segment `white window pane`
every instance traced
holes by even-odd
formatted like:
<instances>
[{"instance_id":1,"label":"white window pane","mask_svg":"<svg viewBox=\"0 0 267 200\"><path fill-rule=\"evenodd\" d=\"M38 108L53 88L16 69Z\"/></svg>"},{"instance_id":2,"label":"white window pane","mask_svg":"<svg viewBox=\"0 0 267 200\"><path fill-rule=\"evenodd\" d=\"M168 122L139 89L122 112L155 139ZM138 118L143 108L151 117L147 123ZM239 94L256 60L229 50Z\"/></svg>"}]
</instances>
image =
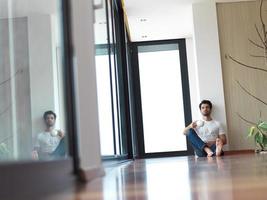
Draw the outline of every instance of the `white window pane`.
<instances>
[{"instance_id":1,"label":"white window pane","mask_svg":"<svg viewBox=\"0 0 267 200\"><path fill-rule=\"evenodd\" d=\"M97 84L98 100L99 122L100 133L101 149L101 154L104 155L114 155L114 147L113 134L112 115L111 98L110 83L109 64L108 55L103 55L99 56L96 56L96 62Z\"/></svg>"},{"instance_id":2,"label":"white window pane","mask_svg":"<svg viewBox=\"0 0 267 200\"><path fill-rule=\"evenodd\" d=\"M183 102L180 67L179 52L178 50L172 50L170 51L165 51L147 52L139 53L139 64L141 88L142 106L145 149L145 153L177 151L187 150L186 139L182 133L184 126L184 115Z\"/></svg>"}]
</instances>

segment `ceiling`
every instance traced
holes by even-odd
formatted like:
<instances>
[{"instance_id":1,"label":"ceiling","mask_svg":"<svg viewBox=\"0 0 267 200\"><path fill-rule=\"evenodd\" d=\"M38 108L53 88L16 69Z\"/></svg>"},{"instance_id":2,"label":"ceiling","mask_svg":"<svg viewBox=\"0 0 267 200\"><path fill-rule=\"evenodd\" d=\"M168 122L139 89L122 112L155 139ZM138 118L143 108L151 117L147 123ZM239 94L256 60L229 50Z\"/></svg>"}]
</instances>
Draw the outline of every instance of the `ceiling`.
<instances>
[{"instance_id":1,"label":"ceiling","mask_svg":"<svg viewBox=\"0 0 267 200\"><path fill-rule=\"evenodd\" d=\"M159 40L174 39L192 37L193 31L192 6L193 3L204 2L213 0L147 0L124 0L124 4L125 10L127 16L130 35L132 41L144 41ZM243 0L218 0L215 2L234 2L241 1Z\"/></svg>"},{"instance_id":2,"label":"ceiling","mask_svg":"<svg viewBox=\"0 0 267 200\"><path fill-rule=\"evenodd\" d=\"M193 25L192 12L191 5L194 0L134 0L125 0L125 9L127 16L131 39L133 41L163 40L166 39L182 38L191 37L193 30Z\"/></svg>"},{"instance_id":3,"label":"ceiling","mask_svg":"<svg viewBox=\"0 0 267 200\"><path fill-rule=\"evenodd\" d=\"M203 1L215 1L215 0L122 0L124 3L132 42L133 41L142 41L159 40L183 38L192 37L193 32L192 3L202 2ZM27 16L37 14L54 14L58 11L60 0L0 0L0 18ZM107 42L107 32L106 25L105 8L97 9L95 13L95 31L96 43L102 44ZM241 1L243 0L216 0L218 2L228 2ZM96 5L100 4L102 0L94 0L94 4Z\"/></svg>"}]
</instances>

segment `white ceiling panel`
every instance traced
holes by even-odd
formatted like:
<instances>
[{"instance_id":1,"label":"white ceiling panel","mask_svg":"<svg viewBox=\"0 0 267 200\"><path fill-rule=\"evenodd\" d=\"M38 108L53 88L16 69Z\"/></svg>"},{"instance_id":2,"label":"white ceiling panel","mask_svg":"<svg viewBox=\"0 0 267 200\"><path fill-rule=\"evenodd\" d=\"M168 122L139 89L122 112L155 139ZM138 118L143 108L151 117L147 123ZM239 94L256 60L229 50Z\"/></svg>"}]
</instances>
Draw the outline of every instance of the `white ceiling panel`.
<instances>
[{"instance_id":1,"label":"white ceiling panel","mask_svg":"<svg viewBox=\"0 0 267 200\"><path fill-rule=\"evenodd\" d=\"M193 33L192 3L204 2L213 0L124 0L125 9L127 16L131 39L133 41L141 41L162 40L183 38L192 37ZM242 0L216 0L216 2L237 2ZM250 0L243 0L248 1Z\"/></svg>"}]
</instances>

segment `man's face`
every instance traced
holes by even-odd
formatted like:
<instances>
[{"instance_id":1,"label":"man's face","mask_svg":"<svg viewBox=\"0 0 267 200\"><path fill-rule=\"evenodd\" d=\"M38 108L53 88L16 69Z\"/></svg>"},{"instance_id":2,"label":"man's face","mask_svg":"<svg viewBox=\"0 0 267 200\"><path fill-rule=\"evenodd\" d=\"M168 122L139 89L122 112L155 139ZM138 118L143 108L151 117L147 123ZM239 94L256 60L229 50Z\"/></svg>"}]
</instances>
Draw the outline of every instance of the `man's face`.
<instances>
[{"instance_id":1,"label":"man's face","mask_svg":"<svg viewBox=\"0 0 267 200\"><path fill-rule=\"evenodd\" d=\"M210 116L211 112L211 108L210 108L209 104L202 104L200 110L201 114L204 116Z\"/></svg>"},{"instance_id":2,"label":"man's face","mask_svg":"<svg viewBox=\"0 0 267 200\"><path fill-rule=\"evenodd\" d=\"M55 123L55 118L53 114L48 114L45 119L45 123L47 127L53 127Z\"/></svg>"}]
</instances>

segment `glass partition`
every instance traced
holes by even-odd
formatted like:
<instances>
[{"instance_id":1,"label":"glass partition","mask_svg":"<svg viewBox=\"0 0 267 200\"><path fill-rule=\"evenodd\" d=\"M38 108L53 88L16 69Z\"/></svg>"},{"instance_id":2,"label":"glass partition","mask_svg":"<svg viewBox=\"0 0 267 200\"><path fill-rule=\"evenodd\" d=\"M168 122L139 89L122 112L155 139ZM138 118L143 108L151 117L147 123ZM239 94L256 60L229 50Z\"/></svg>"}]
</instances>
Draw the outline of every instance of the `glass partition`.
<instances>
[{"instance_id":1,"label":"glass partition","mask_svg":"<svg viewBox=\"0 0 267 200\"><path fill-rule=\"evenodd\" d=\"M122 65L121 62L119 45L121 45L117 39L120 29L116 26L119 22L117 16L117 22L115 16L118 11L115 8L114 1L107 0L103 2L104 4L103 8L97 9L95 11L95 22L94 26L95 38L95 46L96 54L95 58L96 62L97 89L98 97L98 108L101 148L101 153L104 158L113 158L126 155L127 154L126 143L127 143L125 133L126 135L123 109L124 105L122 99L124 95L121 80L123 77L119 69Z\"/></svg>"},{"instance_id":2,"label":"glass partition","mask_svg":"<svg viewBox=\"0 0 267 200\"><path fill-rule=\"evenodd\" d=\"M0 161L13 160L44 160L59 159L67 157L68 153L66 146L68 133L66 126L66 110L64 81L65 77L65 69L63 65L62 19L61 18L61 1L53 0L46 1L36 0L1 0L0 3L0 128Z\"/></svg>"},{"instance_id":3,"label":"glass partition","mask_svg":"<svg viewBox=\"0 0 267 200\"><path fill-rule=\"evenodd\" d=\"M114 156L116 153L115 145L116 145L114 130L115 125L114 124L114 98L112 98L114 93L114 83L112 78L113 74L111 65L113 56L111 54L112 48L110 42L110 36L112 39L112 35L108 35L109 33L109 27L108 25L112 22L107 20L107 14L110 16L110 8L108 2L104 0L104 4L103 8L95 10L95 22L94 26L95 36L95 46L96 54L95 58L96 62L97 89L98 95L98 107L99 123L101 146L101 156Z\"/></svg>"}]
</instances>

